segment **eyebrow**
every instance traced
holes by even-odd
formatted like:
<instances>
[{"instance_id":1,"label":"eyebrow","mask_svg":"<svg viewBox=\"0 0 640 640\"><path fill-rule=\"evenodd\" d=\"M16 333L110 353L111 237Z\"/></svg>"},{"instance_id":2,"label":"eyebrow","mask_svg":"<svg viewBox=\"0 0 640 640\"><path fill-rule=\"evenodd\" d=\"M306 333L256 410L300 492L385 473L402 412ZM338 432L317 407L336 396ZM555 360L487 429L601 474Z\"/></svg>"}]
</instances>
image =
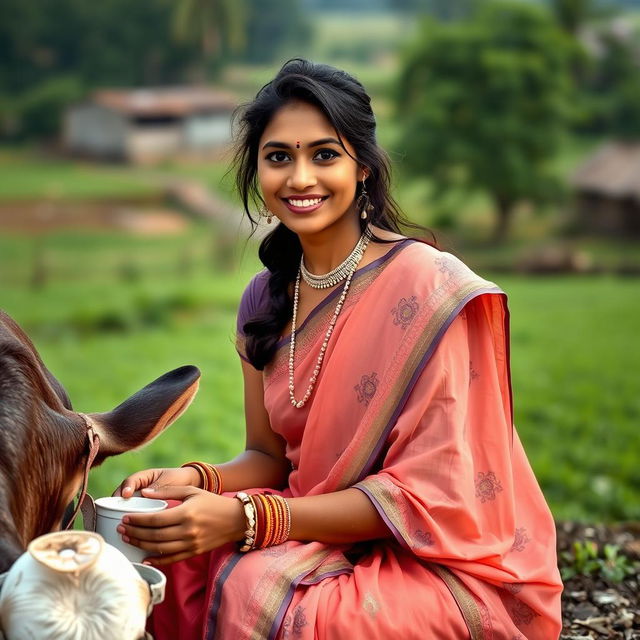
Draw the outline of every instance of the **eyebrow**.
<instances>
[{"instance_id":1,"label":"eyebrow","mask_svg":"<svg viewBox=\"0 0 640 640\"><path fill-rule=\"evenodd\" d=\"M309 148L320 146L326 144L335 144L339 146L344 148L342 143L338 139L331 137L320 139L309 143L305 146ZM293 146L283 142L277 141L268 141L263 145L263 149L270 148L292 149Z\"/></svg>"}]
</instances>

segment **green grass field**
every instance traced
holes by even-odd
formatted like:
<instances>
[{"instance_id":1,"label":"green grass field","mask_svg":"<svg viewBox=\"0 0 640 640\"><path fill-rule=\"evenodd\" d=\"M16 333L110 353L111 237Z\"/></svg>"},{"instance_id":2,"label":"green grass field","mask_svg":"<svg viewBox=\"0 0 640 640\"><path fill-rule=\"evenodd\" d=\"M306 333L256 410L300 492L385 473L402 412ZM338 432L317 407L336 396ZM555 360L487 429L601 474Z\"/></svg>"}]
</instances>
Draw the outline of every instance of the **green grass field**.
<instances>
[{"instance_id":1,"label":"green grass field","mask_svg":"<svg viewBox=\"0 0 640 640\"><path fill-rule=\"evenodd\" d=\"M111 459L92 473L91 488L94 495L109 494L125 475L139 468L178 464L193 457L221 461L241 450L243 443L243 415L239 361L234 349L235 309L244 284L258 268L253 245L238 248L235 268L222 272L214 267L211 257L213 243L207 228L196 226L178 237L145 237L98 233L49 235L45 241L50 279L43 290L33 291L27 287L33 240L22 236L0 236L0 305L23 324L34 340L46 363L65 385L78 411L106 411L162 373L183 364L197 364L203 373L200 391L191 408L169 431L144 450ZM640 518L640 480L637 471L640 407L637 379L640 345L636 336L640 302L640 280L587 277L536 279L500 275L495 278L509 294L512 317L512 358L517 427L556 517L590 520L618 520Z\"/></svg>"}]
</instances>

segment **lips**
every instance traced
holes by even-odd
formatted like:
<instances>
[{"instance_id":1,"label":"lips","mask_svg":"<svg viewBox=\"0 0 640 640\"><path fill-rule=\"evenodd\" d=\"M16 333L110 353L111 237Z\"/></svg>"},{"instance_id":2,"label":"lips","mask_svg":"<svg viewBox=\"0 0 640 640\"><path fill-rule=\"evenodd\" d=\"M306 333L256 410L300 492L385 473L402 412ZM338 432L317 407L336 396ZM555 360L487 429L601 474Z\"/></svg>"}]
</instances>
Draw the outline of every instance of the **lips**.
<instances>
[{"instance_id":1,"label":"lips","mask_svg":"<svg viewBox=\"0 0 640 640\"><path fill-rule=\"evenodd\" d=\"M307 194L303 196L290 196L282 199L285 205L290 210L295 213L308 213L317 210L329 196L325 196L314 194Z\"/></svg>"}]
</instances>

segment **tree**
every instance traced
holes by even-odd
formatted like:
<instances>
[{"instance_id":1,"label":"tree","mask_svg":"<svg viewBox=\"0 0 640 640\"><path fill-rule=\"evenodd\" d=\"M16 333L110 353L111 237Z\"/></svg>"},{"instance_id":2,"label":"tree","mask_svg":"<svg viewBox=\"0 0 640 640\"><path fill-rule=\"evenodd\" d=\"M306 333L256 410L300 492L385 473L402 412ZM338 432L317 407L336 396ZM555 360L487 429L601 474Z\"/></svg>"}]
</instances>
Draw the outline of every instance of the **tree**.
<instances>
[{"instance_id":1,"label":"tree","mask_svg":"<svg viewBox=\"0 0 640 640\"><path fill-rule=\"evenodd\" d=\"M121 0L90 2L83 0L2 0L2 19L0 23L0 40L2 47L0 62L0 136L17 138L35 135L49 136L58 133L61 108L99 86L128 86L182 82L197 57L197 48L191 45L172 42L170 24L174 0L147 0L140 2Z\"/></svg>"},{"instance_id":2,"label":"tree","mask_svg":"<svg viewBox=\"0 0 640 640\"><path fill-rule=\"evenodd\" d=\"M246 47L241 56L242 60L252 63L271 63L283 55L292 55L301 49L306 49L312 35L311 25L302 7L300 0L269 0L269 10L265 12L265 0L248 0Z\"/></svg>"},{"instance_id":3,"label":"tree","mask_svg":"<svg viewBox=\"0 0 640 640\"><path fill-rule=\"evenodd\" d=\"M457 20L469 17L483 0L389 0L389 5L391 9L408 13L426 13L432 15L440 20Z\"/></svg>"},{"instance_id":4,"label":"tree","mask_svg":"<svg viewBox=\"0 0 640 640\"><path fill-rule=\"evenodd\" d=\"M573 36L577 36L581 28L590 20L594 17L601 15L602 9L595 0L551 0L551 6L559 25L568 33Z\"/></svg>"},{"instance_id":5,"label":"tree","mask_svg":"<svg viewBox=\"0 0 640 640\"><path fill-rule=\"evenodd\" d=\"M601 37L602 52L593 62L583 89L587 105L588 119L585 128L592 133L612 135L624 139L640 139L640 65L638 61L640 50L636 45L636 38L623 39L612 32L608 33L604 32Z\"/></svg>"},{"instance_id":6,"label":"tree","mask_svg":"<svg viewBox=\"0 0 640 640\"><path fill-rule=\"evenodd\" d=\"M207 63L219 63L221 57L228 52L239 52L245 45L245 34L247 14L247 5L246 0L176 0L173 21L175 37L181 42L198 42L201 49L202 58L200 68L201 80L206 77Z\"/></svg>"},{"instance_id":7,"label":"tree","mask_svg":"<svg viewBox=\"0 0 640 640\"><path fill-rule=\"evenodd\" d=\"M493 200L497 215L494 238L502 239L506 236L514 207L523 200L539 200L549 196L557 185L549 166L564 133L569 113L567 98L570 92L569 56L566 38L543 8L518 2L495 1L487 3L471 21L444 25L429 21L424 22L417 40L405 57L399 85L399 112L403 123L402 150L406 155L406 167L412 174L429 175L443 192L453 187L484 190Z\"/></svg>"}]
</instances>

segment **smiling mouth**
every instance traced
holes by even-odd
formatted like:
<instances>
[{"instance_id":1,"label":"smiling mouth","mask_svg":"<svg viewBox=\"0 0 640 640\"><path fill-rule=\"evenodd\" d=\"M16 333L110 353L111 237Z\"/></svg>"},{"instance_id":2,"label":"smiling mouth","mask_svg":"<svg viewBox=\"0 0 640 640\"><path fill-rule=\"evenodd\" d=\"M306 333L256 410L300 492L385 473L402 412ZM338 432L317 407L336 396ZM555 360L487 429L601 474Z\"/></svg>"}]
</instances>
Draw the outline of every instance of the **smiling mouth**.
<instances>
[{"instance_id":1,"label":"smiling mouth","mask_svg":"<svg viewBox=\"0 0 640 640\"><path fill-rule=\"evenodd\" d=\"M322 197L305 198L295 197L283 198L283 201L287 204L291 206L299 209L315 207L322 203L322 202L328 198L328 196L320 196Z\"/></svg>"}]
</instances>

